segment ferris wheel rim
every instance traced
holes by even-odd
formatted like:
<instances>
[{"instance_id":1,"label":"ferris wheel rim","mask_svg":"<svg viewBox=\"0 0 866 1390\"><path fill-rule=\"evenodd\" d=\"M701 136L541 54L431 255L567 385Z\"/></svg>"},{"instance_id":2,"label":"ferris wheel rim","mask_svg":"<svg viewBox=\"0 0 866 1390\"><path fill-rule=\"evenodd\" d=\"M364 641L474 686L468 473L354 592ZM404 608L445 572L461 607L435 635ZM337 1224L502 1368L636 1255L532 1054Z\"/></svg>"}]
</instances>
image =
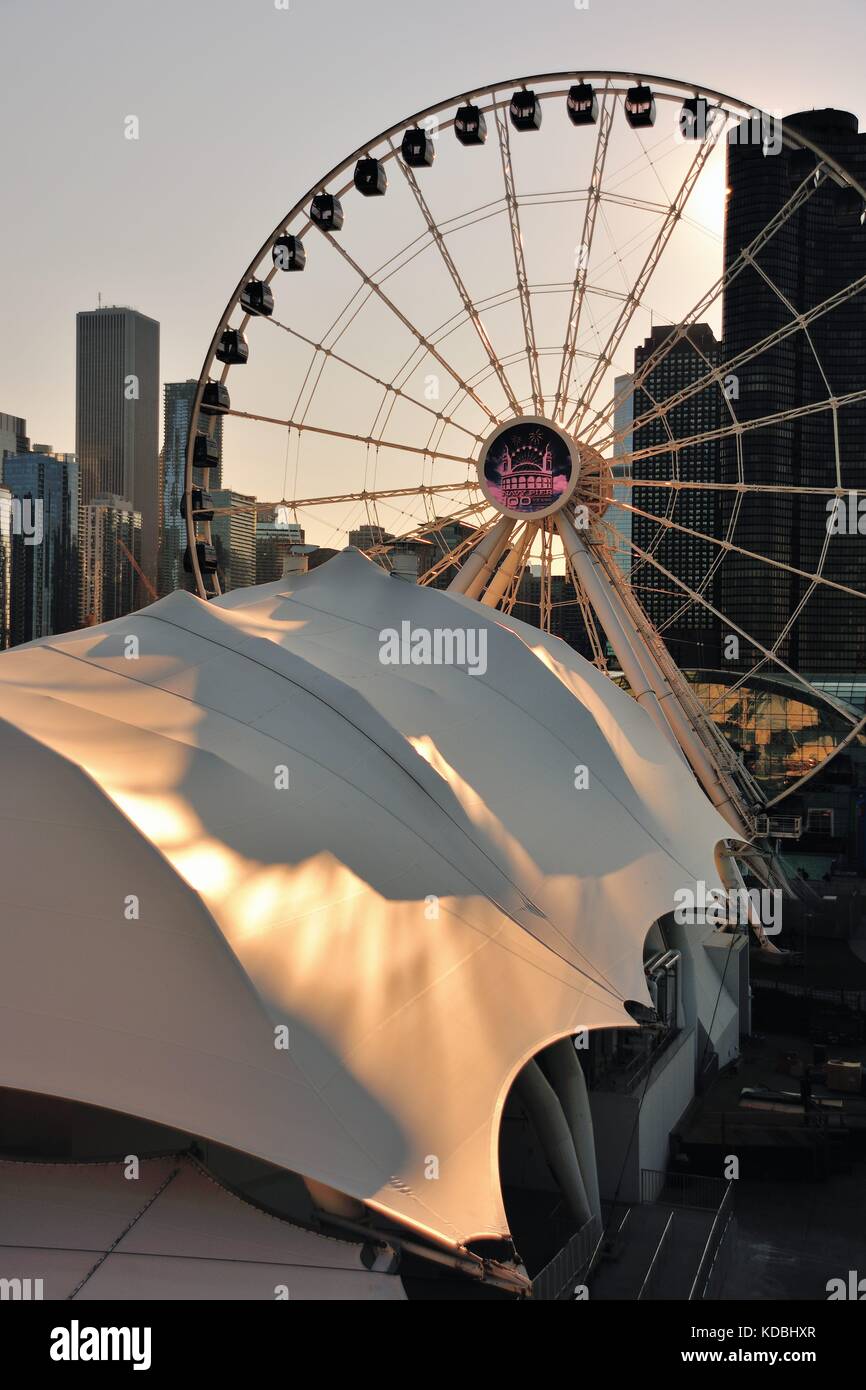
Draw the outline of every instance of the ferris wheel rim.
<instances>
[{"instance_id":1,"label":"ferris wheel rim","mask_svg":"<svg viewBox=\"0 0 866 1390\"><path fill-rule=\"evenodd\" d=\"M654 96L660 101L677 102L685 97L697 96L716 103L729 117L762 114L762 109L746 103L725 93L693 83L646 73L606 70L576 69L571 71L536 74L519 78L511 78L465 90L442 101L429 105L397 123L359 147L333 167L324 177L317 180L276 225L244 272L227 304L218 324L205 357L197 383L191 417L193 424L199 420L204 389L209 380L226 381L232 364L226 363L219 375L212 379L211 372L220 338L238 304L245 285L258 268L279 235L296 221L316 192L335 182L359 159L388 141L390 148L379 153L382 162L393 159L403 168L392 138L411 125L419 125L426 119L452 109L462 101L490 98L492 106L483 108L498 112L508 104L508 98L500 99L500 94L513 92L517 89L537 85L542 88L537 94L540 101L552 101L565 95L565 89L550 88L550 84L582 80L605 81L604 96L610 95L614 101L624 93L628 83L652 83ZM831 156L827 155L823 149L794 128L779 120L784 147L809 150L823 166L835 176L835 181L855 189L866 202L866 189ZM191 494L193 483L193 466L192 455L195 430L191 427L187 446L184 486L186 517L186 528L197 592L202 597L208 597L199 566L196 542L195 518L192 513ZM432 462L438 457L447 457L430 446L436 428L433 424L426 448L417 450ZM527 525L524 538L524 551L528 554L526 539L541 532L542 559L544 555L544 527ZM368 447L388 447L389 442L371 437L366 438ZM753 671L774 660L774 655L765 655L758 662ZM276 266L272 266L264 279L268 284L276 275ZM242 313L239 331L243 331L251 315ZM460 458L454 454L449 456L457 462L472 464L472 457ZM440 129L449 129L455 123L453 118L440 124ZM353 185L349 183L339 188L337 196L341 196ZM458 395L460 386L466 391L465 383L458 378L458 390L453 393L452 399ZM808 683L796 672L791 673L809 689ZM689 600L690 604L697 601L708 607L698 595ZM722 541L719 550L719 560L723 559L725 552ZM275 421L291 428L293 421ZM307 230L311 224L307 218L302 231ZM756 554L755 558L763 562L767 558ZM492 518L486 522L487 529L494 523ZM245 412L231 411L231 415L243 415ZM499 423L491 413L491 422L495 425ZM749 484L749 490L764 490ZM429 493L429 489L420 488L416 491ZM496 354L497 362L501 364L501 355ZM788 669L783 662L778 662L783 669ZM839 481L838 492L844 492ZM754 350L750 349L749 356L755 356ZM678 494L672 493L674 504ZM823 496L829 489L820 489ZM640 563L645 564L648 557L644 557ZM479 441L483 438L476 434L475 438ZM375 493L369 493L371 499L375 498ZM252 416L259 420L267 417ZM306 429L316 428L307 424ZM814 580L816 576L804 576ZM866 597L858 592L857 597ZM429 505L429 497L424 505ZM749 636L750 643L756 645ZM473 431L465 430L468 435ZM815 587L814 581L810 593ZM791 788L783 794L789 794Z\"/></svg>"}]
</instances>

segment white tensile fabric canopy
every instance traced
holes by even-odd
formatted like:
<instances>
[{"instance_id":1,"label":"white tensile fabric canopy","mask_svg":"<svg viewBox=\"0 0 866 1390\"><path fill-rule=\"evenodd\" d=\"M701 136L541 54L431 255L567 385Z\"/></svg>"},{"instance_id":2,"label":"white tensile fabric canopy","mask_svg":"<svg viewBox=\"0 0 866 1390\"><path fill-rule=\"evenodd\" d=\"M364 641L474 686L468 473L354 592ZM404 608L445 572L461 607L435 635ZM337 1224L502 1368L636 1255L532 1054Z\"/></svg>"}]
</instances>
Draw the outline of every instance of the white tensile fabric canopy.
<instances>
[{"instance_id":1,"label":"white tensile fabric canopy","mask_svg":"<svg viewBox=\"0 0 866 1390\"><path fill-rule=\"evenodd\" d=\"M681 888L698 879L719 887L712 851L731 832L637 703L563 644L476 603L403 582L349 550L313 571L204 603L180 591L131 616L0 655L0 812L4 826L0 851L0 1085L73 1098L151 1119L243 1150L351 1195L451 1245L507 1233L498 1176L498 1119L512 1080L538 1049L579 1029L631 1025L623 1000L648 1001L642 966L644 934ZM485 657L473 673L455 664L383 664L381 633L471 629Z\"/></svg>"},{"instance_id":2,"label":"white tensile fabric canopy","mask_svg":"<svg viewBox=\"0 0 866 1390\"><path fill-rule=\"evenodd\" d=\"M405 1300L405 1291L398 1276L365 1268L361 1258L361 1246L300 1228L255 1208L222 1186L186 1156L143 1159L134 1178L122 1163L47 1163L0 1161L3 1242L0 1251L0 1279L41 1281L40 1296L51 1300L165 1300Z\"/></svg>"}]
</instances>

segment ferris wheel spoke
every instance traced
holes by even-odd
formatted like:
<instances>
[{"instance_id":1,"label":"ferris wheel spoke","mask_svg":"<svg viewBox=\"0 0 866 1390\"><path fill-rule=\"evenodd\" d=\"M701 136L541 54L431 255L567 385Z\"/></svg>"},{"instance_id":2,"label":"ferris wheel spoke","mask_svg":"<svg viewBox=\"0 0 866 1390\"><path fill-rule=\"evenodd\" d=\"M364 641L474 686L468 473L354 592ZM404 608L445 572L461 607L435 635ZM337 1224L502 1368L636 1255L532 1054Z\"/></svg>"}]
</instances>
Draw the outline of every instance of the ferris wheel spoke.
<instances>
[{"instance_id":1,"label":"ferris wheel spoke","mask_svg":"<svg viewBox=\"0 0 866 1390\"><path fill-rule=\"evenodd\" d=\"M326 239L342 258L425 350L429 353L485 414L493 425L498 425L498 420L495 414L464 379L456 368L452 366L438 350L434 343L419 330L386 293L379 281L365 272L362 268L330 232L324 232Z\"/></svg>"},{"instance_id":2,"label":"ferris wheel spoke","mask_svg":"<svg viewBox=\"0 0 866 1390\"><path fill-rule=\"evenodd\" d=\"M737 554L745 558L758 561L770 567L782 570L797 577L822 585L858 599L866 599L866 591L859 591L849 586L828 578L819 571L814 574L779 560L774 559L731 542L688 527L667 517L663 517L617 499L612 499L610 505L634 515L656 522L660 527L706 543L729 554ZM826 555L829 533L825 531L825 541L822 554Z\"/></svg>"},{"instance_id":3,"label":"ferris wheel spoke","mask_svg":"<svg viewBox=\"0 0 866 1390\"><path fill-rule=\"evenodd\" d=\"M419 582L427 585L458 563L462 563L489 534L494 524L493 517L489 515L474 527L470 534L460 540L456 546L448 547L445 554L426 571ZM482 502L475 510L481 511L483 507Z\"/></svg>"},{"instance_id":4,"label":"ferris wheel spoke","mask_svg":"<svg viewBox=\"0 0 866 1390\"><path fill-rule=\"evenodd\" d=\"M480 599L481 604L490 607L499 607L507 597L515 583L519 584L523 568L524 558L529 550L536 527L528 522L516 534L512 533L507 551Z\"/></svg>"},{"instance_id":5,"label":"ferris wheel spoke","mask_svg":"<svg viewBox=\"0 0 866 1390\"><path fill-rule=\"evenodd\" d=\"M532 392L534 413L541 416L544 412L544 402L541 387L530 291L526 269L517 198L515 190L508 123L502 106L497 105L495 111L496 124L516 275L523 322L527 363Z\"/></svg>"},{"instance_id":6,"label":"ferris wheel spoke","mask_svg":"<svg viewBox=\"0 0 866 1390\"><path fill-rule=\"evenodd\" d=\"M752 267L759 276L782 303L793 318L800 319L796 307L764 269L753 260ZM802 332L812 354L813 359L828 394L832 399L833 389L813 340L808 324L803 323ZM832 408L833 418L833 431L834 453L837 486L842 488L842 468L838 422L838 408L835 404Z\"/></svg>"},{"instance_id":7,"label":"ferris wheel spoke","mask_svg":"<svg viewBox=\"0 0 866 1390\"><path fill-rule=\"evenodd\" d=\"M477 489L478 484L470 479L453 483L422 485L401 488L329 494L313 497L293 499L283 499L282 505L291 509L311 508L315 506L336 505L362 501L424 495L444 495ZM244 510L244 506L238 506L234 510Z\"/></svg>"},{"instance_id":8,"label":"ferris wheel spoke","mask_svg":"<svg viewBox=\"0 0 866 1390\"><path fill-rule=\"evenodd\" d=\"M582 311L588 287L589 266L602 192L602 186L616 99L611 97L606 84L599 120L590 184L588 189L580 242L577 248L577 264L569 308L567 324L552 414L554 421L558 418L567 395L579 334Z\"/></svg>"},{"instance_id":9,"label":"ferris wheel spoke","mask_svg":"<svg viewBox=\"0 0 866 1390\"><path fill-rule=\"evenodd\" d=\"M854 722L853 716L840 702L815 686L803 675L786 663L778 653L766 647L757 639L684 581L665 568L656 558L644 551L630 537L623 537L629 546L641 560L653 567L677 588L687 593L692 600L720 620L725 626L744 640L756 651L760 652L766 661L778 666L819 700L830 705L849 722Z\"/></svg>"},{"instance_id":10,"label":"ferris wheel spoke","mask_svg":"<svg viewBox=\"0 0 866 1390\"><path fill-rule=\"evenodd\" d=\"M619 315L595 366L581 392L581 399L573 409L566 422L566 428L578 432L608 371L613 364L626 333L674 231L679 223L700 175L715 146L723 122L713 121L707 132L706 139L702 141L665 216L651 248L632 286L630 294Z\"/></svg>"},{"instance_id":11,"label":"ferris wheel spoke","mask_svg":"<svg viewBox=\"0 0 866 1390\"><path fill-rule=\"evenodd\" d=\"M594 447L603 448L650 423L664 413L682 404L693 396L716 383L722 386L725 378L799 331L804 331L815 321L866 290L865 274L803 313L795 313L792 318L761 340L711 370L636 419L624 430L614 431L600 439L594 439ZM636 385L629 388L629 395L636 389Z\"/></svg>"},{"instance_id":12,"label":"ferris wheel spoke","mask_svg":"<svg viewBox=\"0 0 866 1390\"><path fill-rule=\"evenodd\" d=\"M830 410L834 410L866 400L866 388L790 408L752 419L743 420L690 436L647 446L618 456L618 460L633 462L669 454L676 455L687 449L781 424ZM789 492L803 491L827 495L835 490L835 485L831 488L816 488L782 487L778 490ZM648 480L637 479L632 485L639 486L652 485ZM703 486L719 489L723 484L708 483ZM746 491L758 488L758 484L745 484ZM669 486L698 486L676 482ZM741 484L732 484L731 487L739 488Z\"/></svg>"},{"instance_id":13,"label":"ferris wheel spoke","mask_svg":"<svg viewBox=\"0 0 866 1390\"><path fill-rule=\"evenodd\" d=\"M723 293L788 221L812 196L817 186L811 177L806 177L786 202L746 247L742 249L714 283L697 302L681 322L673 326L671 335L652 352L633 376L627 389L615 396L603 410L594 413L586 439L597 447L602 447L617 435L610 435L599 441L596 433L597 429L613 420L616 411L634 391L640 388L649 376L681 341Z\"/></svg>"},{"instance_id":14,"label":"ferris wheel spoke","mask_svg":"<svg viewBox=\"0 0 866 1390\"><path fill-rule=\"evenodd\" d=\"M292 411L296 417L309 385L309 390L303 410L298 418L303 423L312 407L317 389L322 379L326 365L331 361L339 363L383 389L383 403L390 396L392 405L398 397L439 419L445 418L447 422L477 442L480 437L450 416L444 415L405 391L395 381L387 382L337 352L332 344L325 343L342 319L343 325L332 341L338 342L365 305L363 300L349 316L348 312L355 297L353 296L318 342L272 316L264 320L312 349L312 355Z\"/></svg>"},{"instance_id":15,"label":"ferris wheel spoke","mask_svg":"<svg viewBox=\"0 0 866 1390\"><path fill-rule=\"evenodd\" d=\"M440 557L448 563L453 563L453 557L457 548L448 546L442 534L446 528L473 516L477 519L478 512L483 509L485 498L462 507L444 516L437 516L418 523L412 530L365 548L364 553L371 558L389 554L398 546L408 541L424 539L438 545Z\"/></svg>"},{"instance_id":16,"label":"ferris wheel spoke","mask_svg":"<svg viewBox=\"0 0 866 1390\"><path fill-rule=\"evenodd\" d=\"M270 424L288 429L294 429L301 433L307 433L354 442L377 448L385 448L437 460L445 460L472 466L472 459L462 455L427 449L421 446L401 442L379 439L372 436L337 430L287 418L272 417L254 412L246 412L232 408L222 413L227 416Z\"/></svg>"},{"instance_id":17,"label":"ferris wheel spoke","mask_svg":"<svg viewBox=\"0 0 866 1390\"><path fill-rule=\"evenodd\" d=\"M813 581L804 592L798 604L792 611L787 621L776 637L771 650L775 653L782 647L818 585ZM708 704L707 709L710 714L724 701L725 697L735 693L763 670L768 664L767 658L761 657L730 686L726 690L722 696Z\"/></svg>"},{"instance_id":18,"label":"ferris wheel spoke","mask_svg":"<svg viewBox=\"0 0 866 1390\"><path fill-rule=\"evenodd\" d=\"M517 414L522 413L510 384L479 315L478 309L461 276L443 234L432 213L411 167L404 160L397 160L398 164L406 180L418 207L460 298L468 320L472 325L491 366L512 409Z\"/></svg>"},{"instance_id":19,"label":"ferris wheel spoke","mask_svg":"<svg viewBox=\"0 0 866 1390\"><path fill-rule=\"evenodd\" d=\"M751 493L782 496L818 496L826 499L843 491L834 487L821 487L817 486L736 482L710 482L681 479L672 480L626 477L616 477L616 487L659 489L678 491L707 491L747 495Z\"/></svg>"},{"instance_id":20,"label":"ferris wheel spoke","mask_svg":"<svg viewBox=\"0 0 866 1390\"><path fill-rule=\"evenodd\" d=\"M834 759L853 743L855 739L863 735L866 730L866 714L850 727L851 728L843 739L829 750L824 758L819 761L796 781L765 803L767 809L772 808L801 788L815 776L824 770L829 762Z\"/></svg>"},{"instance_id":21,"label":"ferris wheel spoke","mask_svg":"<svg viewBox=\"0 0 866 1390\"><path fill-rule=\"evenodd\" d=\"M566 569L575 592L576 601L580 609L585 631L593 653L593 665L602 672L606 672L608 668L608 661L598 635L598 629L588 596L582 583L573 565L571 555L566 551Z\"/></svg>"}]
</instances>

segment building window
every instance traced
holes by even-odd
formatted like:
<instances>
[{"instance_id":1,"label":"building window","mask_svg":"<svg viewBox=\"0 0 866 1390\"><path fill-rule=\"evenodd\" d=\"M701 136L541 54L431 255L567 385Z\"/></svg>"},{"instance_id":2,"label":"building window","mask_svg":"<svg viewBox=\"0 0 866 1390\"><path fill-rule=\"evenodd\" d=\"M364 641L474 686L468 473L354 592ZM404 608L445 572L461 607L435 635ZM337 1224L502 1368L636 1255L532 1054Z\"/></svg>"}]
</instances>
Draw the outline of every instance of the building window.
<instances>
[{"instance_id":1,"label":"building window","mask_svg":"<svg viewBox=\"0 0 866 1390\"><path fill-rule=\"evenodd\" d=\"M806 832L830 837L834 836L834 813L832 809L820 808L809 808L807 811Z\"/></svg>"}]
</instances>

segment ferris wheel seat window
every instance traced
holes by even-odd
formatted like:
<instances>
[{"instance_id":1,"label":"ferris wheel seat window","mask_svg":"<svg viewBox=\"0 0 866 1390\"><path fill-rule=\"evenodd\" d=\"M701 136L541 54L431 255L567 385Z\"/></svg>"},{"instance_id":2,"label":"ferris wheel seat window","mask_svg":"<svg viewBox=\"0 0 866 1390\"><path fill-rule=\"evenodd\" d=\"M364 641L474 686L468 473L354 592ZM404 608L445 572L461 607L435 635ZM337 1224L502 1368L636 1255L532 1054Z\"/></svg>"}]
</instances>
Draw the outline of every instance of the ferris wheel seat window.
<instances>
[{"instance_id":1,"label":"ferris wheel seat window","mask_svg":"<svg viewBox=\"0 0 866 1390\"><path fill-rule=\"evenodd\" d=\"M322 230L331 232L341 230L344 222L342 206L339 199L335 195L324 193L318 193L312 198L310 210L310 220Z\"/></svg>"},{"instance_id":2,"label":"ferris wheel seat window","mask_svg":"<svg viewBox=\"0 0 866 1390\"><path fill-rule=\"evenodd\" d=\"M457 109L454 122L455 135L460 143L467 146L474 145L483 145L487 137L487 129L486 122L483 112L475 105L468 103Z\"/></svg>"},{"instance_id":3,"label":"ferris wheel seat window","mask_svg":"<svg viewBox=\"0 0 866 1390\"><path fill-rule=\"evenodd\" d=\"M592 84L584 82L572 86L569 90L566 106L569 118L575 126L594 124L597 120L598 114L598 102Z\"/></svg>"},{"instance_id":4,"label":"ferris wheel seat window","mask_svg":"<svg viewBox=\"0 0 866 1390\"><path fill-rule=\"evenodd\" d=\"M628 90L625 100L624 107L627 122L633 128L646 128L654 125L656 116L656 107L653 94L648 85L640 84Z\"/></svg>"},{"instance_id":5,"label":"ferris wheel seat window","mask_svg":"<svg viewBox=\"0 0 866 1390\"><path fill-rule=\"evenodd\" d=\"M796 149L788 153L788 173L790 182L793 187L797 187L808 177L817 173L816 159L810 150L803 149Z\"/></svg>"},{"instance_id":6,"label":"ferris wheel seat window","mask_svg":"<svg viewBox=\"0 0 866 1390\"><path fill-rule=\"evenodd\" d=\"M205 432L197 432L193 448L193 467L207 469L219 466L220 454L218 441Z\"/></svg>"},{"instance_id":7,"label":"ferris wheel seat window","mask_svg":"<svg viewBox=\"0 0 866 1390\"><path fill-rule=\"evenodd\" d=\"M227 365L242 365L247 362L249 355L249 350L247 342L240 330L227 328L223 331L216 353L217 359Z\"/></svg>"},{"instance_id":8,"label":"ferris wheel seat window","mask_svg":"<svg viewBox=\"0 0 866 1390\"><path fill-rule=\"evenodd\" d=\"M680 130L684 139L702 140L706 138L710 116L710 103L704 98L696 96L684 100L680 115Z\"/></svg>"},{"instance_id":9,"label":"ferris wheel seat window","mask_svg":"<svg viewBox=\"0 0 866 1390\"><path fill-rule=\"evenodd\" d=\"M305 268L306 260L305 248L300 237L288 234L284 234L275 239L272 249L273 264L279 269L286 272L301 271Z\"/></svg>"},{"instance_id":10,"label":"ferris wheel seat window","mask_svg":"<svg viewBox=\"0 0 866 1390\"><path fill-rule=\"evenodd\" d=\"M214 546L204 541L198 541L196 547L199 568L202 573L213 574L217 572L218 566L217 554ZM191 548L187 545L184 555L183 565L185 573L195 573L192 559Z\"/></svg>"},{"instance_id":11,"label":"ferris wheel seat window","mask_svg":"<svg viewBox=\"0 0 866 1390\"><path fill-rule=\"evenodd\" d=\"M230 396L227 387L221 382L208 381L205 385L200 408L203 415L215 415L230 411Z\"/></svg>"},{"instance_id":12,"label":"ferris wheel seat window","mask_svg":"<svg viewBox=\"0 0 866 1390\"><path fill-rule=\"evenodd\" d=\"M848 186L835 189L834 196L834 214L837 227L843 230L855 230L866 223L866 205L857 190Z\"/></svg>"},{"instance_id":13,"label":"ferris wheel seat window","mask_svg":"<svg viewBox=\"0 0 866 1390\"><path fill-rule=\"evenodd\" d=\"M367 157L358 160L354 172L354 186L362 195L367 197L384 195L388 187L387 173L384 164L375 158Z\"/></svg>"},{"instance_id":14,"label":"ferris wheel seat window","mask_svg":"<svg viewBox=\"0 0 866 1390\"><path fill-rule=\"evenodd\" d=\"M510 121L518 131L530 131L537 130L541 127L542 117L542 105L535 92L530 90L521 89L513 94L509 108Z\"/></svg>"},{"instance_id":15,"label":"ferris wheel seat window","mask_svg":"<svg viewBox=\"0 0 866 1390\"><path fill-rule=\"evenodd\" d=\"M214 513L213 500L208 492L201 488L193 488L191 492L191 515L201 522L214 520ZM179 512L182 517L186 519L187 511L187 498L185 493L181 498Z\"/></svg>"},{"instance_id":16,"label":"ferris wheel seat window","mask_svg":"<svg viewBox=\"0 0 866 1390\"><path fill-rule=\"evenodd\" d=\"M274 296L269 284L252 278L245 286L240 298L240 304L245 313L251 316L271 316L274 308Z\"/></svg>"},{"instance_id":17,"label":"ferris wheel seat window","mask_svg":"<svg viewBox=\"0 0 866 1390\"><path fill-rule=\"evenodd\" d=\"M430 133L421 127L416 126L405 130L401 144L401 154L405 163L413 168L429 167L433 164L435 156L435 147Z\"/></svg>"}]
</instances>

